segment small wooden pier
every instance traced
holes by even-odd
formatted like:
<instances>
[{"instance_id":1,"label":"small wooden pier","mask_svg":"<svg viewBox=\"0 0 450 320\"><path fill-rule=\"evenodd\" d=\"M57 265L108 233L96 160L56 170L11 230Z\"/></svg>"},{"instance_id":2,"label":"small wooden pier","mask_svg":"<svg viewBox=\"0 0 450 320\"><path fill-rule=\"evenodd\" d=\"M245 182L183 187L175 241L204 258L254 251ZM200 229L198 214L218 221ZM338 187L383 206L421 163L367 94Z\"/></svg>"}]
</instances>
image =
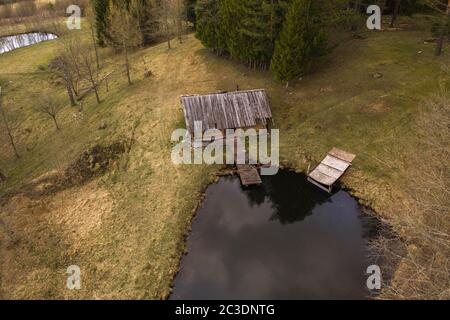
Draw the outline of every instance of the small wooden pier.
<instances>
[{"instance_id":1,"label":"small wooden pier","mask_svg":"<svg viewBox=\"0 0 450 320\"><path fill-rule=\"evenodd\" d=\"M320 188L330 193L335 182L342 177L345 172L351 165L353 160L355 159L356 155L347 152L337 148L333 148L327 155L323 161L311 172L308 175L308 181L309 181Z\"/></svg>"},{"instance_id":2,"label":"small wooden pier","mask_svg":"<svg viewBox=\"0 0 450 320\"><path fill-rule=\"evenodd\" d=\"M247 164L243 164L245 165L237 165L237 170L241 180L242 185L247 186L254 185L258 185L262 184L262 181L258 171L255 166Z\"/></svg>"}]
</instances>

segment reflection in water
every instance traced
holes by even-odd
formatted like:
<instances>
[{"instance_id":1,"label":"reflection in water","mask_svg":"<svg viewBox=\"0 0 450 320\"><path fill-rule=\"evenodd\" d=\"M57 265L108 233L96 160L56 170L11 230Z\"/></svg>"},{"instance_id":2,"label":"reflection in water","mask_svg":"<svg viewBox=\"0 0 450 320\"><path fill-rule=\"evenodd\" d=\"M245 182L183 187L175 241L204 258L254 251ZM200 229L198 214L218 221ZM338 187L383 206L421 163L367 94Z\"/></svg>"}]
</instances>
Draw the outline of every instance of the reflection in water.
<instances>
[{"instance_id":1,"label":"reflection in water","mask_svg":"<svg viewBox=\"0 0 450 320\"><path fill-rule=\"evenodd\" d=\"M188 255L183 258L181 270L175 281L172 299L320 299L363 298L367 295L365 271L369 264L366 260L366 242L365 238L367 219L361 219L359 205L346 192L340 191L330 196L309 184L304 176L282 170L277 176L263 177L263 187L243 190L237 177L226 177L208 188L205 201L193 222L193 230L188 241Z\"/></svg>"},{"instance_id":2,"label":"reflection in water","mask_svg":"<svg viewBox=\"0 0 450 320\"><path fill-rule=\"evenodd\" d=\"M34 32L34 33L21 34L12 36L4 37L0 37L0 54L8 52L19 48L24 47L35 44L45 41L56 39L57 37L55 34Z\"/></svg>"}]
</instances>

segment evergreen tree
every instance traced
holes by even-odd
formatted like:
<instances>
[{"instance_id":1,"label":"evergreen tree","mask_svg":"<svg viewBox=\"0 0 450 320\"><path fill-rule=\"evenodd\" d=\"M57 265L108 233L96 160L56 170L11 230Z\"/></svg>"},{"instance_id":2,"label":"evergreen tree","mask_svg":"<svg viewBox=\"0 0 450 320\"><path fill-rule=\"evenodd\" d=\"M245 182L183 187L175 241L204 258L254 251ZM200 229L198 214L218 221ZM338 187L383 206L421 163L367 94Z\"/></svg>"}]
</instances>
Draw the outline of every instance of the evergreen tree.
<instances>
[{"instance_id":1,"label":"evergreen tree","mask_svg":"<svg viewBox=\"0 0 450 320\"><path fill-rule=\"evenodd\" d=\"M93 6L95 17L95 25L97 36L98 43L102 46L105 46L107 38L108 22L108 16L109 0L93 0Z\"/></svg>"},{"instance_id":2,"label":"evergreen tree","mask_svg":"<svg viewBox=\"0 0 450 320\"><path fill-rule=\"evenodd\" d=\"M222 21L219 15L219 0L198 0L196 7L196 37L201 41L204 46L212 49L220 54L226 51L224 47L224 43L222 40L222 27L221 23Z\"/></svg>"},{"instance_id":3,"label":"evergreen tree","mask_svg":"<svg viewBox=\"0 0 450 320\"><path fill-rule=\"evenodd\" d=\"M205 46L212 48L219 53L226 53L238 60L243 62L252 67L257 68L266 68L270 63L274 48L275 41L279 33L283 19L287 0L198 0L197 5L197 37L202 41Z\"/></svg>"},{"instance_id":4,"label":"evergreen tree","mask_svg":"<svg viewBox=\"0 0 450 320\"><path fill-rule=\"evenodd\" d=\"M185 1L186 13L187 21L193 24L195 29L196 23L196 11L195 13L196 4L197 0L183 0Z\"/></svg>"},{"instance_id":5,"label":"evergreen tree","mask_svg":"<svg viewBox=\"0 0 450 320\"><path fill-rule=\"evenodd\" d=\"M289 7L283 27L278 40L277 40L271 65L271 69L274 75L277 80L284 81L289 85L289 81L293 80L309 71L315 59L324 54L326 50L327 39L324 18L321 14L321 0L293 0Z\"/></svg>"},{"instance_id":6,"label":"evergreen tree","mask_svg":"<svg viewBox=\"0 0 450 320\"><path fill-rule=\"evenodd\" d=\"M248 0L246 1L234 0L236 8L231 11L230 22L235 23L234 35L231 35L229 47L231 56L239 60L244 62L251 67L260 68L264 68L269 64L272 53L271 36L269 25L269 18L263 8L264 0ZM238 19L235 18L237 15Z\"/></svg>"}]
</instances>

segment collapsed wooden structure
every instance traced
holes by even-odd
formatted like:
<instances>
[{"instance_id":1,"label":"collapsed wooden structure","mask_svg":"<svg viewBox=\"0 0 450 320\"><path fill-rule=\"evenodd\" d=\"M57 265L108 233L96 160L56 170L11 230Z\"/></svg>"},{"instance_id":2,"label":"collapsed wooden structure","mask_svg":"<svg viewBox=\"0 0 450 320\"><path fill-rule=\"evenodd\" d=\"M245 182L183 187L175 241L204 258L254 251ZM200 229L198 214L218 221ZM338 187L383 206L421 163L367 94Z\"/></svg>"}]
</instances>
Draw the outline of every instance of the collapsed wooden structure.
<instances>
[{"instance_id":1,"label":"collapsed wooden structure","mask_svg":"<svg viewBox=\"0 0 450 320\"><path fill-rule=\"evenodd\" d=\"M308 181L309 181L320 188L330 193L334 184L345 172L351 165L353 160L355 159L356 155L347 152L337 148L333 148L327 155L323 161L311 172L308 175Z\"/></svg>"}]
</instances>

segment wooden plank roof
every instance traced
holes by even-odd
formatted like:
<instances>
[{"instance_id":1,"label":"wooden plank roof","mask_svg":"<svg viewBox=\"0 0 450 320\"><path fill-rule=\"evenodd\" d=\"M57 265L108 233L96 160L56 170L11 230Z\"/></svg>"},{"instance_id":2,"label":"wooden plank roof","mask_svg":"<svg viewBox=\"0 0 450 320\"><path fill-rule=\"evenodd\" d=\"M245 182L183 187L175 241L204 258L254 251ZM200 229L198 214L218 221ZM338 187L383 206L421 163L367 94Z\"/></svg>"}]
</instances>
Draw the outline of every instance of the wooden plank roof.
<instances>
[{"instance_id":1,"label":"wooden plank roof","mask_svg":"<svg viewBox=\"0 0 450 320\"><path fill-rule=\"evenodd\" d=\"M210 129L231 129L251 127L260 123L267 126L267 120L273 118L265 90L259 88L258 90L240 91L214 94L182 96L181 101L184 113L187 128L190 132L194 132L194 122L202 122L203 131Z\"/></svg>"}]
</instances>

